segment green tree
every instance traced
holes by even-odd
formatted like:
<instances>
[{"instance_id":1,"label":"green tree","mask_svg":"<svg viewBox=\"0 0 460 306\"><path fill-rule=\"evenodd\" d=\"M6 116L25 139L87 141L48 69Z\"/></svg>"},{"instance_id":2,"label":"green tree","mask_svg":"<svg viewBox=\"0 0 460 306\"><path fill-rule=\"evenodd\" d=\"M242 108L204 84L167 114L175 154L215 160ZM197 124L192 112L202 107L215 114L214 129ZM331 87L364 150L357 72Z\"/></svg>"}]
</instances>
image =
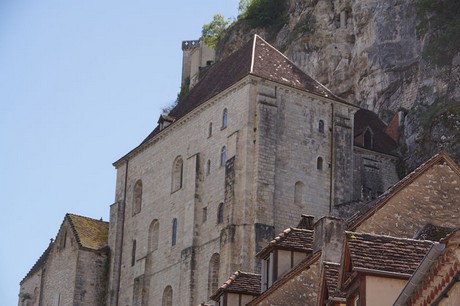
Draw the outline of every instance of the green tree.
<instances>
[{"instance_id":1,"label":"green tree","mask_svg":"<svg viewBox=\"0 0 460 306\"><path fill-rule=\"evenodd\" d=\"M228 26L229 25L229 21L225 19L223 15L217 14L215 15L214 15L213 19L210 23L203 25L202 32L202 37L204 41L209 47L214 48L217 46L217 43L220 37L225 30Z\"/></svg>"}]
</instances>

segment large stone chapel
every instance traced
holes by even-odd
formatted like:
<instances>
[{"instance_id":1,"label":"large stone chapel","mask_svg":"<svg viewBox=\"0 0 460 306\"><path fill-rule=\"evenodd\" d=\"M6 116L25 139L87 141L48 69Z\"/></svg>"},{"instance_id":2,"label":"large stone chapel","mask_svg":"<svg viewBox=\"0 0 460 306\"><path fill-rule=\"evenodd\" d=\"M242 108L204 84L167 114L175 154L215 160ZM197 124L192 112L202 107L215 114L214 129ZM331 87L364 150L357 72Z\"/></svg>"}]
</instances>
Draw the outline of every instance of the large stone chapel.
<instances>
[{"instance_id":1,"label":"large stone chapel","mask_svg":"<svg viewBox=\"0 0 460 306\"><path fill-rule=\"evenodd\" d=\"M114 163L117 172L115 200L110 209L110 222L105 225L107 243L88 248L95 236L84 228L102 224L68 214L55 240L21 283L21 293L30 292L31 305L64 305L65 300L74 305L97 305L101 300L106 305L196 305L212 302L209 298L228 277L237 270L261 272L261 265L254 255L261 250L282 230L297 223L302 214L318 218L337 213L343 205L371 199L383 193L398 180L394 163L396 158L391 152L397 145L389 130L395 128L380 121L375 114L344 101L308 75L256 34L244 47L214 64L213 53L200 41L184 42L183 79L190 79L190 92L167 114L161 116L156 127L140 144ZM88 281L82 285L78 278L88 278L84 262L79 261L82 270L75 269L73 289L67 290L44 280L55 277L46 266L52 264L66 246L92 252L106 263L105 270L100 268L99 283ZM66 254L67 261L72 263L72 255ZM54 290L54 295L45 295L48 290ZM100 288L88 291L84 286Z\"/></svg>"}]
</instances>

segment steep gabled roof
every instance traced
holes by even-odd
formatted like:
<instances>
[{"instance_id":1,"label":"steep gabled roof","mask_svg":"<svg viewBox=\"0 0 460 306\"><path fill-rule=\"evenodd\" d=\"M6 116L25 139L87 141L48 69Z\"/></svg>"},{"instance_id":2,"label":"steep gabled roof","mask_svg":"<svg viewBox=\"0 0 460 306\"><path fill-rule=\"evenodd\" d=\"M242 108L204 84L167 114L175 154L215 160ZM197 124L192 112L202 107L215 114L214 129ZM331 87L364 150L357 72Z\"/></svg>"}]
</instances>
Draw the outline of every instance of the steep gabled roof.
<instances>
[{"instance_id":1,"label":"steep gabled roof","mask_svg":"<svg viewBox=\"0 0 460 306\"><path fill-rule=\"evenodd\" d=\"M237 271L211 296L210 298L218 302L219 297L225 292L251 295L255 296L261 294L261 275L257 274L239 271Z\"/></svg>"},{"instance_id":2,"label":"steep gabled roof","mask_svg":"<svg viewBox=\"0 0 460 306\"><path fill-rule=\"evenodd\" d=\"M363 135L367 128L370 128L373 135L373 142L371 150L387 154L391 154L393 150L395 150L397 146L396 142L389 136L386 132L387 125L379 118L377 114L371 111L363 109L359 109L354 116L354 145L361 147L364 147L363 139Z\"/></svg>"},{"instance_id":3,"label":"steep gabled roof","mask_svg":"<svg viewBox=\"0 0 460 306\"><path fill-rule=\"evenodd\" d=\"M409 277L417 268L422 260L433 245L432 241L401 238L379 235L375 235L351 232L346 232L346 247L349 253L351 261L352 271L376 274L391 275L402 277Z\"/></svg>"},{"instance_id":4,"label":"steep gabled roof","mask_svg":"<svg viewBox=\"0 0 460 306\"><path fill-rule=\"evenodd\" d=\"M109 223L104 221L81 216L73 214L66 214L66 220L68 220L73 230L79 246L85 248L93 250L100 250L108 245L108 235Z\"/></svg>"},{"instance_id":5,"label":"steep gabled roof","mask_svg":"<svg viewBox=\"0 0 460 306\"><path fill-rule=\"evenodd\" d=\"M176 106L169 112L168 117L175 121L175 122L190 112L197 107L236 83L248 75L252 75L284 85L293 87L297 89L305 91L318 96L327 98L351 105L338 97L317 81L310 77L285 56L264 40L260 36L256 35L250 40L244 46L227 57L211 66L205 75ZM158 125L142 142L141 146L160 132ZM129 155L135 149L113 164L116 164Z\"/></svg>"},{"instance_id":6,"label":"steep gabled roof","mask_svg":"<svg viewBox=\"0 0 460 306\"><path fill-rule=\"evenodd\" d=\"M303 252L307 253L313 251L313 238L314 234L313 230L309 230L290 227L282 232L276 237L264 248L260 252L256 254L256 257L263 258L267 256L273 249L285 249L299 252Z\"/></svg>"},{"instance_id":7,"label":"steep gabled roof","mask_svg":"<svg viewBox=\"0 0 460 306\"><path fill-rule=\"evenodd\" d=\"M390 188L384 193L376 199L370 202L359 211L350 217L347 221L349 230L354 230L365 221L372 216L394 197L397 194L435 165L442 164L447 164L456 174L460 176L460 169L446 152L440 152L427 161Z\"/></svg>"}]
</instances>

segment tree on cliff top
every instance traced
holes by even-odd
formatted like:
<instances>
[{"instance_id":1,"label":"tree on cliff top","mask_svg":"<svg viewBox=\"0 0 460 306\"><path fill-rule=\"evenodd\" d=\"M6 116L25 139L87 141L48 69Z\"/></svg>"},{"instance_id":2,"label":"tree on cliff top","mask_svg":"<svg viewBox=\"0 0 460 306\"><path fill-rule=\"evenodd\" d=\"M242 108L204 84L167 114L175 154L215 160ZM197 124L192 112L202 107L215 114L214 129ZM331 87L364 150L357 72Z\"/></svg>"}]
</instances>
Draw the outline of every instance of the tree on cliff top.
<instances>
[{"instance_id":1,"label":"tree on cliff top","mask_svg":"<svg viewBox=\"0 0 460 306\"><path fill-rule=\"evenodd\" d=\"M216 46L219 39L221 35L229 25L229 21L225 20L224 16L220 15L221 14L216 14L211 22L207 24L204 24L202 30L202 37L207 46L214 49Z\"/></svg>"}]
</instances>

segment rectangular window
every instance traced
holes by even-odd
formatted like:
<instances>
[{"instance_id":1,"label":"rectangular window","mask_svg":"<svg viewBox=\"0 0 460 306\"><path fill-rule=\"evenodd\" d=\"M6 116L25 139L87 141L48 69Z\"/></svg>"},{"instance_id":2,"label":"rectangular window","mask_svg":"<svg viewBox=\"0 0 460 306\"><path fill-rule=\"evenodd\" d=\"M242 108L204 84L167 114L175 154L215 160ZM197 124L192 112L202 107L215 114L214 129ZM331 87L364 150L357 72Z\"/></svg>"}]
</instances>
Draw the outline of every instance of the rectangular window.
<instances>
[{"instance_id":1,"label":"rectangular window","mask_svg":"<svg viewBox=\"0 0 460 306\"><path fill-rule=\"evenodd\" d=\"M203 223L207 221L207 207L204 207L202 213L202 221Z\"/></svg>"}]
</instances>

